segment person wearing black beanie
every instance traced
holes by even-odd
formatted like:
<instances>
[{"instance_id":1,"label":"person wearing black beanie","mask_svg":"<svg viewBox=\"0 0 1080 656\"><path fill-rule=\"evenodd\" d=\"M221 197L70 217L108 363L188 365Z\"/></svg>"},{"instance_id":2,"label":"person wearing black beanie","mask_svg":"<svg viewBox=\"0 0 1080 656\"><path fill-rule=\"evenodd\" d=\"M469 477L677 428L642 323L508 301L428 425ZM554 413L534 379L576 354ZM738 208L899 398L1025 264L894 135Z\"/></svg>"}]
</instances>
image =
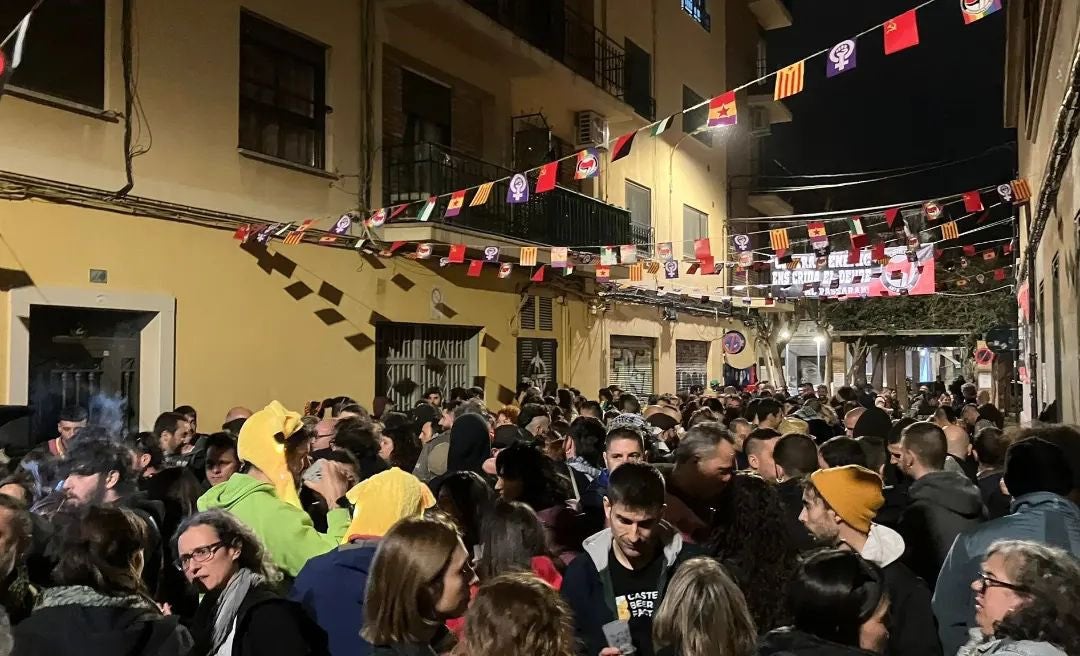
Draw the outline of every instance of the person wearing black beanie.
<instances>
[{"instance_id":1,"label":"person wearing black beanie","mask_svg":"<svg viewBox=\"0 0 1080 656\"><path fill-rule=\"evenodd\" d=\"M939 624L939 634L946 654L953 654L967 642L968 630L975 627L975 613L971 585L980 575L980 565L991 545L1002 540L1027 540L1060 548L1080 558L1080 508L1066 497L1073 488L1074 474L1064 453L1058 445L1038 436L1040 428L1029 431L1032 436L1015 443L1008 448L1003 480L1008 492L1013 495L1012 514L987 522L957 537L940 571L933 599L933 608Z\"/></svg>"}]
</instances>

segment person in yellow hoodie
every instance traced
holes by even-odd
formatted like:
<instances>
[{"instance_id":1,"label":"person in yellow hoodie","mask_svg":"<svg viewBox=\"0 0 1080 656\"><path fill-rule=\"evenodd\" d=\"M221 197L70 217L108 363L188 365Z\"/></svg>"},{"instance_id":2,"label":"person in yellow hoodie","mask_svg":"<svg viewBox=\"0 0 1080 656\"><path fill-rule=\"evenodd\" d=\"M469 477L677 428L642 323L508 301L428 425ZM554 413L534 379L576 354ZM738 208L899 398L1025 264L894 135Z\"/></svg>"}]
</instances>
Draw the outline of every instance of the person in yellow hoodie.
<instances>
[{"instance_id":1,"label":"person in yellow hoodie","mask_svg":"<svg viewBox=\"0 0 1080 656\"><path fill-rule=\"evenodd\" d=\"M330 656L370 656L373 647L360 636L364 616L365 590L374 557L382 537L401 519L418 517L435 504L435 498L427 486L413 475L395 467L366 479L348 492L349 499L355 503L356 513L345 543L336 550L312 559L295 580L289 599L301 604L310 616L327 633Z\"/></svg>"},{"instance_id":2,"label":"person in yellow hoodie","mask_svg":"<svg viewBox=\"0 0 1080 656\"><path fill-rule=\"evenodd\" d=\"M303 483L324 498L328 508L326 533L320 533L313 526L311 519L301 507L297 491L300 476L309 463L308 454L314 433L303 424L301 415L286 410L279 402L274 401L247 419L239 435L237 446L239 459L244 463L240 472L207 491L197 502L199 511L221 508L233 514L251 529L262 541L276 566L291 577L296 577L308 560L332 550L342 541L351 521L351 504L345 497L348 487L348 473L337 462L323 461L321 478Z\"/></svg>"}]
</instances>

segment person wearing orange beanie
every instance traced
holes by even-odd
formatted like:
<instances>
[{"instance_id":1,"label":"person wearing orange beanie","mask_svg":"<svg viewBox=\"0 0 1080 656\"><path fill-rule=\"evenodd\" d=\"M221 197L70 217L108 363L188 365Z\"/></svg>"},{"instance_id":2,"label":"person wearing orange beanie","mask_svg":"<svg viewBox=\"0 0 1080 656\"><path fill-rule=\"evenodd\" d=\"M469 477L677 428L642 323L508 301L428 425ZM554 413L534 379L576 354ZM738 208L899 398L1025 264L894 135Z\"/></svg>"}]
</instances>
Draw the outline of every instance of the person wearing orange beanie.
<instances>
[{"instance_id":1,"label":"person wearing orange beanie","mask_svg":"<svg viewBox=\"0 0 1080 656\"><path fill-rule=\"evenodd\" d=\"M896 531L872 522L884 502L881 477L870 470L856 464L819 470L809 475L803 494L803 510L799 518L818 541L828 546L850 549L882 568L891 604L889 626L890 635L887 653L891 656L941 656L942 648L936 633L936 624L931 610L929 587L899 560L906 548L903 539Z\"/></svg>"}]
</instances>

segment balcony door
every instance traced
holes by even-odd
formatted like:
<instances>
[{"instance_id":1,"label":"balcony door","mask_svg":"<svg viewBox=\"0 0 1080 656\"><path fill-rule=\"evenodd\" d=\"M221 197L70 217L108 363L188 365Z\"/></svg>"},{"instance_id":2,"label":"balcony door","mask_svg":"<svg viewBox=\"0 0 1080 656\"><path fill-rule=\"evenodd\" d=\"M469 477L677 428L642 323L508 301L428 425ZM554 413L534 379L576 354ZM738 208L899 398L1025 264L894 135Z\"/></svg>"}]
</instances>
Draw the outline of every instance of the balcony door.
<instances>
[{"instance_id":1,"label":"balcony door","mask_svg":"<svg viewBox=\"0 0 1080 656\"><path fill-rule=\"evenodd\" d=\"M452 89L429 78L402 68L402 110L405 120L404 141L406 153L412 161L405 164L404 170L399 171L403 185L398 189L393 201L425 199L430 195L446 192L449 165L447 152L452 142Z\"/></svg>"}]
</instances>

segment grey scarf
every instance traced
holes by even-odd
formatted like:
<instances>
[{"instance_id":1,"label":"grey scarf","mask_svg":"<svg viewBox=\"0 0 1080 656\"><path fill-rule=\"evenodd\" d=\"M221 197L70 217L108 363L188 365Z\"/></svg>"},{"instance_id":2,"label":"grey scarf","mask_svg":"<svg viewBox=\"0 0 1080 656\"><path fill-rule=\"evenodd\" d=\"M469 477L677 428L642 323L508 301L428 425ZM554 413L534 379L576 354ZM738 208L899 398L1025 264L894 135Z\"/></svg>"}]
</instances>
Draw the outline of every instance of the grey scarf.
<instances>
[{"instance_id":1,"label":"grey scarf","mask_svg":"<svg viewBox=\"0 0 1080 656\"><path fill-rule=\"evenodd\" d=\"M132 608L144 611L152 619L161 619L162 615L159 609L148 599L138 595L122 596L111 596L103 594L87 586L59 586L61 587L46 588L35 609L66 606L103 607Z\"/></svg>"},{"instance_id":2,"label":"grey scarf","mask_svg":"<svg viewBox=\"0 0 1080 656\"><path fill-rule=\"evenodd\" d=\"M215 613L212 637L212 649L208 652L215 655L227 639L233 627L234 620L242 603L251 589L263 583L263 577L246 568L241 568L231 578L219 596Z\"/></svg>"}]
</instances>

